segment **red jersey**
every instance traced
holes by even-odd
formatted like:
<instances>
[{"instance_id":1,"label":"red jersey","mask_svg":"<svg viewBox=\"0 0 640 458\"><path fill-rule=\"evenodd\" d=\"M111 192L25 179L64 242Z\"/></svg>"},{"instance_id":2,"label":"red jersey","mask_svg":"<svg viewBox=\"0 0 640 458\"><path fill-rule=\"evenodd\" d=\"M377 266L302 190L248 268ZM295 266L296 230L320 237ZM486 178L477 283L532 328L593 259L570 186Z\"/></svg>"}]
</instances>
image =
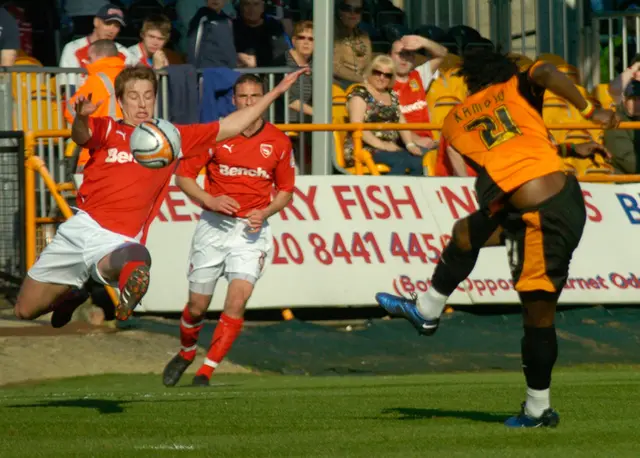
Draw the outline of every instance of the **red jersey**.
<instances>
[{"instance_id":1,"label":"red jersey","mask_svg":"<svg viewBox=\"0 0 640 458\"><path fill-rule=\"evenodd\" d=\"M144 167L137 163L130 151L129 140L134 127L108 117L89 118L91 138L83 147L89 149L90 157L83 171L83 182L78 192L77 207L88 213L101 227L126 236L143 239L149 225L157 213L175 168L175 164L161 169L152 169ZM183 126L176 126L181 134L182 148L185 159L200 149L194 146L208 143L214 146L219 129L219 122Z\"/></svg>"},{"instance_id":2,"label":"red jersey","mask_svg":"<svg viewBox=\"0 0 640 458\"><path fill-rule=\"evenodd\" d=\"M249 137L238 135L218 144L213 148L202 150L198 154L182 160L177 168L176 175L195 179L206 165L206 175L205 190L212 196L226 195L236 200L241 205L234 217L245 217L251 209L265 209L271 201L271 195L274 184L278 191L293 192L295 181L295 163L291 142L287 136L269 122L265 122L259 131Z\"/></svg>"},{"instance_id":3,"label":"red jersey","mask_svg":"<svg viewBox=\"0 0 640 458\"><path fill-rule=\"evenodd\" d=\"M408 80L405 82L396 81L394 85L393 90L399 98L400 110L408 123L426 123L430 122L428 107L426 100L426 92L423 85L422 79L418 71L414 70L408 74ZM433 138L432 131L416 131L416 134L422 137L428 137Z\"/></svg>"}]
</instances>

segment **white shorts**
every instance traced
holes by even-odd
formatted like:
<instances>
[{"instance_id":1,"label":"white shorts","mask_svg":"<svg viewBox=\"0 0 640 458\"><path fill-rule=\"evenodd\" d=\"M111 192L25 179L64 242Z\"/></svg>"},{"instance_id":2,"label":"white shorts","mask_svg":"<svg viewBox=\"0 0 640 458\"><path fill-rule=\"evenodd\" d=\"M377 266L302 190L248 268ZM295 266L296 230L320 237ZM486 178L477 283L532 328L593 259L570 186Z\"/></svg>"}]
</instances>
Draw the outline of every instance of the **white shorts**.
<instances>
[{"instance_id":1,"label":"white shorts","mask_svg":"<svg viewBox=\"0 0 640 458\"><path fill-rule=\"evenodd\" d=\"M74 286L80 288L91 276L97 281L104 284L109 284L100 274L97 267L98 262L105 256L119 248L131 244L138 244L138 240L102 228L89 214L79 211L76 215L60 225L54 238L44 249L28 273L30 277L39 282L60 284Z\"/></svg>"},{"instance_id":2,"label":"white shorts","mask_svg":"<svg viewBox=\"0 0 640 458\"><path fill-rule=\"evenodd\" d=\"M230 276L249 277L256 280L263 274L265 267L270 261L272 250L272 239L270 226L265 222L262 228L256 232L249 232L249 227L245 219L231 217L210 211L203 211L194 233L189 259L188 279L191 284L207 284L214 287L218 279L224 274L229 281ZM214 290L210 287L205 290L194 290L202 294L208 294Z\"/></svg>"}]
</instances>

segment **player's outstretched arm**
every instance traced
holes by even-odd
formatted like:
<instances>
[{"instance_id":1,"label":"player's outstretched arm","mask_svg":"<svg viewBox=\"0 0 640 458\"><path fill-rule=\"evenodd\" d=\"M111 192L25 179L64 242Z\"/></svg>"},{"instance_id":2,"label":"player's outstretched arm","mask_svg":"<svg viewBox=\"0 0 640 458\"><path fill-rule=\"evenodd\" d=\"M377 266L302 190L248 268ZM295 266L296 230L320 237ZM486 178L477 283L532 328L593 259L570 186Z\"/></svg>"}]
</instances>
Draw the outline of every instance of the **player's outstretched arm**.
<instances>
[{"instance_id":1,"label":"player's outstretched arm","mask_svg":"<svg viewBox=\"0 0 640 458\"><path fill-rule=\"evenodd\" d=\"M102 100L96 104L91 103L92 94L88 94L87 97L80 95L75 102L75 117L71 129L71 139L78 145L83 146L91 140L92 134L89 124L89 116L95 112L102 103Z\"/></svg>"},{"instance_id":2,"label":"player's outstretched arm","mask_svg":"<svg viewBox=\"0 0 640 458\"><path fill-rule=\"evenodd\" d=\"M283 79L275 88L264 95L255 105L242 109L230 114L219 122L219 131L215 140L219 142L239 134L245 130L253 123L260 118L263 114L275 100L289 90L302 74L307 74L311 71L306 67L286 75Z\"/></svg>"},{"instance_id":3,"label":"player's outstretched arm","mask_svg":"<svg viewBox=\"0 0 640 458\"><path fill-rule=\"evenodd\" d=\"M558 70L553 64L547 63L537 64L529 71L529 77L537 84L551 91L557 95L565 99L579 110L586 119L590 119L598 123L602 124L604 128L615 128L619 122L619 120L614 111L595 107L585 99L572 81L563 73Z\"/></svg>"}]
</instances>

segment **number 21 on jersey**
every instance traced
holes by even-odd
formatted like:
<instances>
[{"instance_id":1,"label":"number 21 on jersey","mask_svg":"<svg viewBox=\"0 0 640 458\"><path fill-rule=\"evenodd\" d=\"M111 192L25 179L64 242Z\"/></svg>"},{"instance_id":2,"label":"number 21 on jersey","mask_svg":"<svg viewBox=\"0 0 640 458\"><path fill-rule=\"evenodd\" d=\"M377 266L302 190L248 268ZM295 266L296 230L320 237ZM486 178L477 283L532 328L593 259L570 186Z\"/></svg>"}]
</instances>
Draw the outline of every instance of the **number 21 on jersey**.
<instances>
[{"instance_id":1,"label":"number 21 on jersey","mask_svg":"<svg viewBox=\"0 0 640 458\"><path fill-rule=\"evenodd\" d=\"M465 125L465 131L479 130L481 139L488 150L522 134L515 124L506 106L503 105L495 109L492 115L483 115L471 121Z\"/></svg>"}]
</instances>

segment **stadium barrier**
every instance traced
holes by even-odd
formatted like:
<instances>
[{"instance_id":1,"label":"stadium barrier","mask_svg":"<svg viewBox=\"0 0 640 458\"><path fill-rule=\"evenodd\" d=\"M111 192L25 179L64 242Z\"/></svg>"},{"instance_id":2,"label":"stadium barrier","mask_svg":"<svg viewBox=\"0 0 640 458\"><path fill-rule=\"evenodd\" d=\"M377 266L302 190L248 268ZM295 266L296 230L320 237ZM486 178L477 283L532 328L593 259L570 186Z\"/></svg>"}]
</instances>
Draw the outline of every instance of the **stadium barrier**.
<instances>
[{"instance_id":1,"label":"stadium barrier","mask_svg":"<svg viewBox=\"0 0 640 458\"><path fill-rule=\"evenodd\" d=\"M24 141L23 132L14 132L0 131L0 289L10 285L19 285L26 271L25 245L25 208Z\"/></svg>"},{"instance_id":2,"label":"stadium barrier","mask_svg":"<svg viewBox=\"0 0 640 458\"><path fill-rule=\"evenodd\" d=\"M455 220L475 210L477 203L471 178L430 178L351 176L299 176L293 203L270 221L274 230L273 249L273 267L267 270L267 285L299 284L302 291L280 295L281 287L258 287L252 307L273 308L319 306L370 305L372 296L370 288L385 285L403 293L427 288L425 281L415 279L426 278L449 237L447 231ZM184 267L175 262L177 253L184 253L185 264L191 239L200 210L172 183L169 194L151 228L147 244L154 257L154 278L161 279L153 283L140 311L155 312L177 312L187 287ZM44 138L69 138L70 130L27 132L25 136L25 226L26 268L32 266L38 251L37 230L42 224L51 227L71 216L72 212L61 192L74 186L70 183L57 183L35 152L38 140ZM626 226L640 223L640 186L640 175L593 174L581 180L630 184L619 188L596 183L585 185L585 195L591 215L589 220L603 228L593 238L606 236L607 230L621 234L617 241L626 242L635 236ZM451 304L516 303L517 298L511 288L508 272L491 267L496 255L490 254L481 258L480 274L488 278L471 278L466 290L458 291L452 298ZM362 131L367 130L401 130L440 129L436 124L340 124L336 125L278 125L279 129L305 132L323 130L353 131L356 146L362 155ZM35 173L40 176L60 210L64 219L36 217ZM326 285L335 283L335 278L355 278L367 274L367 287L339 287L340 295L327 290ZM620 270L608 282L622 290L616 283L640 288L631 266L628 279L615 261L603 267ZM583 269L586 273L573 278L575 285L594 285L593 280L604 289L610 289L599 274ZM563 302L608 301L607 297L573 294L564 294ZM620 257L624 266L628 265L629 252L625 245L607 254ZM211 310L221 310L223 294L217 294ZM635 299L623 294L615 296L615 302L629 302ZM620 129L640 128L640 123L621 123ZM118 301L114 290L108 288L112 301ZM159 287L170 282L172 287L170 292ZM565 129L566 125L549 125L550 129ZM172 240L172 250L166 250L166 240ZM395 279L388 272L404 272ZM76 183L81 183L82 175L76 175ZM620 227L625 227L626 235L620 233ZM591 126L583 123L577 129ZM601 264L590 262L601 269Z\"/></svg>"}]
</instances>

